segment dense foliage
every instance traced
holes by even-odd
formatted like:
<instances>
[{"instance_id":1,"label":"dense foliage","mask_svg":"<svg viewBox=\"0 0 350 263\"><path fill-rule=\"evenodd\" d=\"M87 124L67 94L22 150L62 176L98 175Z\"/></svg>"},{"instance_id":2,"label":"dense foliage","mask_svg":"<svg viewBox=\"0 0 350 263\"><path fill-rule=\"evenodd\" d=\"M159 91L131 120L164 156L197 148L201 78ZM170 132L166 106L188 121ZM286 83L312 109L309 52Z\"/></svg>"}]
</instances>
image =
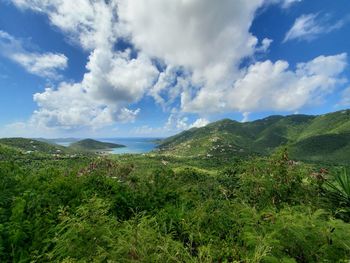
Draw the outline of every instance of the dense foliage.
<instances>
[{"instance_id":1,"label":"dense foliage","mask_svg":"<svg viewBox=\"0 0 350 263\"><path fill-rule=\"evenodd\" d=\"M268 158L258 157L217 164L197 159L173 157L154 154L146 155L125 155L114 157L101 157L83 156L71 159L16 157L20 153L5 147L1 147L0 170L0 262L247 262L347 262L350 258L349 192L349 174L344 170L336 168L318 170L315 166L290 161L285 151L281 151Z\"/></svg>"}]
</instances>

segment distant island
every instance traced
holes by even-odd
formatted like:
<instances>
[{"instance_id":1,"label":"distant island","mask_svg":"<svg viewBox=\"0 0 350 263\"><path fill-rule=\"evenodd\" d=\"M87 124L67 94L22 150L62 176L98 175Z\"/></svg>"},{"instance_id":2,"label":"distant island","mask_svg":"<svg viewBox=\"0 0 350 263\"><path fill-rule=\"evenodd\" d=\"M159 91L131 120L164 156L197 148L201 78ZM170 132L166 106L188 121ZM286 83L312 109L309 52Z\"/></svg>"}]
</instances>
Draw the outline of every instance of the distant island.
<instances>
[{"instance_id":1,"label":"distant island","mask_svg":"<svg viewBox=\"0 0 350 263\"><path fill-rule=\"evenodd\" d=\"M105 142L101 142L96 140L90 139L84 139L71 144L69 147L70 148L77 150L93 151L100 150L105 150L103 151L109 150L115 148L121 148L126 147L125 145L112 143Z\"/></svg>"}]
</instances>

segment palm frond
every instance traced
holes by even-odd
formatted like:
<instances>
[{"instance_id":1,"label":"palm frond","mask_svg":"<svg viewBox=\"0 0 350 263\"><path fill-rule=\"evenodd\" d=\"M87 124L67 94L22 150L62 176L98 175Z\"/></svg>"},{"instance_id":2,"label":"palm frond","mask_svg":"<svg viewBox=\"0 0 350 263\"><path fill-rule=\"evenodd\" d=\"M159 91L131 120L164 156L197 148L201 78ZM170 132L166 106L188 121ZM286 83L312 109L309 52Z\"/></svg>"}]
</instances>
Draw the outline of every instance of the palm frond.
<instances>
[{"instance_id":1,"label":"palm frond","mask_svg":"<svg viewBox=\"0 0 350 263\"><path fill-rule=\"evenodd\" d=\"M326 184L326 189L328 193L331 200L336 203L342 206L349 206L350 208L350 176L345 169L344 169L342 173L338 174L334 179L334 181L327 181Z\"/></svg>"}]
</instances>

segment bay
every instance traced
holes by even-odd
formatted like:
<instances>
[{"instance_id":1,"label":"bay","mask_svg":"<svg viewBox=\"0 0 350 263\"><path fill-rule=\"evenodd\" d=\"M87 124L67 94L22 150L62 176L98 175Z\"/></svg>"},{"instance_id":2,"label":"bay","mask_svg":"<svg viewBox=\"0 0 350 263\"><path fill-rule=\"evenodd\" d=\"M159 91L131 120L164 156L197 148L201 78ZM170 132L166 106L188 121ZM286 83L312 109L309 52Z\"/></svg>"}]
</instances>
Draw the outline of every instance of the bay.
<instances>
[{"instance_id":1,"label":"bay","mask_svg":"<svg viewBox=\"0 0 350 263\"><path fill-rule=\"evenodd\" d=\"M157 140L161 139L159 138L137 138L133 137L131 138L97 138L96 140L103 142L107 142L125 145L127 147L118 148L114 148L109 151L109 153L114 154L135 154L146 153L150 152L156 148L157 144ZM77 141L77 139L75 139L71 141L60 141L58 140L54 142L58 144L67 147L72 143Z\"/></svg>"}]
</instances>

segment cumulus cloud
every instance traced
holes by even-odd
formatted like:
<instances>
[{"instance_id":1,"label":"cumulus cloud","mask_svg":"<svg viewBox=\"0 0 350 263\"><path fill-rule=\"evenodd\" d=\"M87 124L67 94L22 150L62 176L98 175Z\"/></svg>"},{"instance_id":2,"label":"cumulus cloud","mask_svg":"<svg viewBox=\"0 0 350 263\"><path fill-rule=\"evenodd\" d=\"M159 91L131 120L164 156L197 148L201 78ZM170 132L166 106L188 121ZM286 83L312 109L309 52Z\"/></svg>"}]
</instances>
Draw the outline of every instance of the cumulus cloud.
<instances>
[{"instance_id":1,"label":"cumulus cloud","mask_svg":"<svg viewBox=\"0 0 350 263\"><path fill-rule=\"evenodd\" d=\"M216 85L233 79L242 58L253 55L258 41L249 31L256 10L263 4L263 0L253 0L249 1L241 0L236 1L228 0L221 1L219 6L215 1L207 0L175 1L151 0L125 1L119 0L119 17L122 23L129 33L129 37L136 47L152 57L161 58L167 65L180 66L192 73L192 80L195 84Z\"/></svg>"},{"instance_id":2,"label":"cumulus cloud","mask_svg":"<svg viewBox=\"0 0 350 263\"><path fill-rule=\"evenodd\" d=\"M145 96L151 96L165 110L178 109L171 113L166 127L177 131L207 124L207 120L200 118L192 124L185 113L201 113L236 111L243 113L266 110L276 110L293 111L308 105L312 100L320 99L333 90L336 84L343 81L341 75L346 65L346 54L331 56L321 56L305 63L298 64L295 70L284 60L273 62L269 60L256 62L256 56L269 50L272 40L268 38L260 40L249 31L257 10L267 4L277 3L286 8L300 0L222 0L219 4L211 0L193 0L175 1L153 0L101 0L97 1L83 0L72 1L66 0L11 0L18 8L27 9L47 15L51 24L62 32L70 42L80 47L90 54L86 66L86 72L81 82L73 83L63 82L34 95L34 99L38 106L32 117L33 121L52 127L75 128L81 126L99 127L125 121L133 121L140 110L134 105ZM325 21L314 15L296 21L297 26L286 36L287 40L314 35L318 35L320 31L328 30L329 20ZM130 48L123 50L117 50L119 41L127 42ZM251 64L241 69L242 61L248 58Z\"/></svg>"},{"instance_id":3,"label":"cumulus cloud","mask_svg":"<svg viewBox=\"0 0 350 263\"><path fill-rule=\"evenodd\" d=\"M77 0L73 1L65 0L12 0L13 4L22 9L29 9L36 12L42 13L47 15L52 25L63 31L70 40L78 44L87 50L92 50L98 47L104 46L114 42L121 33L118 28L117 17L117 4L115 0L109 1L101 1Z\"/></svg>"},{"instance_id":4,"label":"cumulus cloud","mask_svg":"<svg viewBox=\"0 0 350 263\"><path fill-rule=\"evenodd\" d=\"M0 54L5 57L17 63L23 67L27 71L32 74L43 77L48 78L55 79L59 77L59 71L63 70L67 67L68 61L67 57L65 55L57 53L50 53L52 52L45 53L31 52L25 49L21 41L17 39L5 32L0 30Z\"/></svg>"},{"instance_id":5,"label":"cumulus cloud","mask_svg":"<svg viewBox=\"0 0 350 263\"><path fill-rule=\"evenodd\" d=\"M190 125L190 128L200 128L205 126L209 124L209 121L207 119L203 118L198 118L195 122Z\"/></svg>"},{"instance_id":6,"label":"cumulus cloud","mask_svg":"<svg viewBox=\"0 0 350 263\"><path fill-rule=\"evenodd\" d=\"M188 117L184 117L183 114L175 112L172 112L169 116L167 121L164 127L165 130L174 131L180 131L188 129L189 125L188 124Z\"/></svg>"},{"instance_id":7,"label":"cumulus cloud","mask_svg":"<svg viewBox=\"0 0 350 263\"><path fill-rule=\"evenodd\" d=\"M46 14L49 18L52 25L61 30L70 40L79 45L90 53L86 67L87 71L84 76L82 81L77 83L62 83L55 87L48 88L43 92L34 95L34 100L40 108L32 115L32 120L50 127L58 127L66 129L89 126L93 128L98 128L118 122L133 121L141 109L132 110L127 108L128 105L138 102L157 79L159 73L157 69L152 63L150 58L139 52L137 57L132 57L130 49L119 51L114 50L115 44L124 36L117 21L117 1L96 1L80 0L76 1L60 0L13 0L14 4L20 8L27 9Z\"/></svg>"},{"instance_id":8,"label":"cumulus cloud","mask_svg":"<svg viewBox=\"0 0 350 263\"><path fill-rule=\"evenodd\" d=\"M256 9L263 5L263 0L239 1L225 0L219 5L210 0L176 1L149 0L143 1L127 1L123 0L97 1L80 0L76 1L56 0L13 0L14 5L22 9L30 9L47 15L52 25L60 29L72 41L91 53L86 67L88 71L81 83L62 83L58 87L48 89L40 94L35 94L34 98L39 106L33 117L50 125L69 127L74 124L109 124L117 119L121 109L129 104L137 102L146 94L151 94L159 104L168 105L177 98L182 91L190 86L202 86L227 85L239 73L237 69L242 58L253 55L258 41L249 31ZM126 51L120 52L113 49L120 38L129 40L139 52L135 59ZM151 63L153 57L166 65L167 70L158 78L159 70ZM185 76L175 76L173 69L180 69ZM169 85L169 81L175 78L176 85ZM163 91L168 95L164 100L160 95ZM55 103L59 98L67 103Z\"/></svg>"},{"instance_id":9,"label":"cumulus cloud","mask_svg":"<svg viewBox=\"0 0 350 263\"><path fill-rule=\"evenodd\" d=\"M149 90L149 95L153 97L158 104L162 106L164 110L170 110L173 104L180 95L182 91L188 88L192 85L191 78L190 74L183 72L180 67L167 66L165 70L159 74L158 80L154 86Z\"/></svg>"},{"instance_id":10,"label":"cumulus cloud","mask_svg":"<svg viewBox=\"0 0 350 263\"><path fill-rule=\"evenodd\" d=\"M242 76L235 81L233 87L222 90L208 89L201 89L193 98L186 92L182 93L183 98L182 103L183 110L187 112L205 112L230 111L249 112L270 110L279 111L294 111L322 98L331 92L336 85L345 81L341 76L347 65L347 54L343 53L335 56L321 56L305 63L299 63L294 71L289 68L288 62L280 60L274 63L268 60L263 62L258 62L248 67Z\"/></svg>"},{"instance_id":11,"label":"cumulus cloud","mask_svg":"<svg viewBox=\"0 0 350 263\"><path fill-rule=\"evenodd\" d=\"M273 40L268 38L264 38L261 43L261 46L260 46L256 48L256 52L260 52L264 53L268 51L270 47L271 43L272 45Z\"/></svg>"},{"instance_id":12,"label":"cumulus cloud","mask_svg":"<svg viewBox=\"0 0 350 263\"><path fill-rule=\"evenodd\" d=\"M127 56L119 54L113 54L107 51L101 51L96 49L90 56L87 66L88 71L84 76L82 83L61 83L57 88L48 88L43 92L34 95L34 101L38 103L39 109L33 113L33 118L38 122L42 122L51 127L59 127L67 129L76 128L80 126L97 128L113 124L116 122L127 122L134 121L140 109L132 110L125 108L128 104L139 100L142 98L146 88L150 86L157 74L147 59L131 59ZM114 58L105 58L106 55L117 56Z\"/></svg>"},{"instance_id":13,"label":"cumulus cloud","mask_svg":"<svg viewBox=\"0 0 350 263\"><path fill-rule=\"evenodd\" d=\"M341 95L341 99L340 103L337 104L340 106L344 106L349 107L350 105L350 87L349 87L345 89L344 89Z\"/></svg>"},{"instance_id":14,"label":"cumulus cloud","mask_svg":"<svg viewBox=\"0 0 350 263\"><path fill-rule=\"evenodd\" d=\"M195 121L191 123L188 117L186 116L182 113L175 110L173 110L163 128L164 130L171 131L180 131L187 130L193 128L198 128L206 126L210 122L205 118L199 118L195 120Z\"/></svg>"},{"instance_id":15,"label":"cumulus cloud","mask_svg":"<svg viewBox=\"0 0 350 263\"><path fill-rule=\"evenodd\" d=\"M305 14L307 15L302 15L296 19L292 27L286 34L284 41L285 42L292 40L305 40L309 41L313 40L318 37L322 34L329 33L333 31L341 28L346 22L349 19L347 18L336 21L330 21L330 16L328 15L321 16L320 14Z\"/></svg>"}]
</instances>

